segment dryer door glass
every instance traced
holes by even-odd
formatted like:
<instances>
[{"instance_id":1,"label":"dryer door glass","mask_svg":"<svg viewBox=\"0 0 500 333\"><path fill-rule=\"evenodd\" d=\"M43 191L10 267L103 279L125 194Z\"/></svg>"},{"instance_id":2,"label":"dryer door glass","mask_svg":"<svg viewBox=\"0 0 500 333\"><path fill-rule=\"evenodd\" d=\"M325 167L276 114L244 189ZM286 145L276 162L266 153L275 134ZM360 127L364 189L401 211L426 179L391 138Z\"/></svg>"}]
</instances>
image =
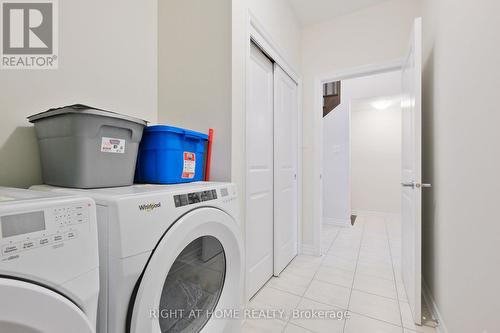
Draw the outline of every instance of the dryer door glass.
<instances>
[{"instance_id":1,"label":"dryer door glass","mask_svg":"<svg viewBox=\"0 0 500 333\"><path fill-rule=\"evenodd\" d=\"M191 333L199 332L209 320L221 294L224 282L226 269L226 260L222 244L213 236L204 236L193 241L184 249L176 259L169 272L163 287L160 302L160 312L159 321L161 332L176 333L176 332Z\"/></svg>"}]
</instances>

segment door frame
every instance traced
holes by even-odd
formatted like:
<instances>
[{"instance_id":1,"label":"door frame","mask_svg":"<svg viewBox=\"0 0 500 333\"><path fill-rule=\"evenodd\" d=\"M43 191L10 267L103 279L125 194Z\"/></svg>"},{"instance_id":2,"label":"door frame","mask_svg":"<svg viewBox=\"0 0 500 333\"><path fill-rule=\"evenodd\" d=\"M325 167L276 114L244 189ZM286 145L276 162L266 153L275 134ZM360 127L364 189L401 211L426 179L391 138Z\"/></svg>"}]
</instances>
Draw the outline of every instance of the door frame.
<instances>
[{"instance_id":1,"label":"door frame","mask_svg":"<svg viewBox=\"0 0 500 333\"><path fill-rule=\"evenodd\" d=\"M245 223L245 249L246 247L246 230L247 217L246 206L247 163L246 158L247 154L246 150L247 146L246 140L247 136L246 129L246 113L248 109L248 102L247 95L250 69L251 53L251 43L254 42L260 49L283 69L297 85L298 96L297 101L298 105L297 118L298 135L297 136L297 192L298 242L297 246L300 254L302 247L302 156L303 146L302 131L303 127L302 106L302 78L289 62L283 52L275 42L271 36L253 13L248 9L245 39L245 92L245 109L243 113L243 117L245 133L244 136L245 143L244 145L245 149L244 156L245 156L244 187L245 201L243 214ZM245 273L245 301L248 301L248 295L246 295L247 283ZM248 273L246 262L246 255L245 258L245 272Z\"/></svg>"},{"instance_id":2,"label":"door frame","mask_svg":"<svg viewBox=\"0 0 500 333\"><path fill-rule=\"evenodd\" d=\"M371 64L334 72L327 72L316 75L314 81L314 118L313 123L314 127L313 148L313 170L314 174L312 203L313 215L313 247L309 254L320 256L322 255L321 248L321 237L323 214L323 192L322 188L323 166L323 161L324 137L322 119L323 121L323 102L322 87L324 83L349 79L388 72L401 69L403 61L402 57L391 60L375 64Z\"/></svg>"}]
</instances>

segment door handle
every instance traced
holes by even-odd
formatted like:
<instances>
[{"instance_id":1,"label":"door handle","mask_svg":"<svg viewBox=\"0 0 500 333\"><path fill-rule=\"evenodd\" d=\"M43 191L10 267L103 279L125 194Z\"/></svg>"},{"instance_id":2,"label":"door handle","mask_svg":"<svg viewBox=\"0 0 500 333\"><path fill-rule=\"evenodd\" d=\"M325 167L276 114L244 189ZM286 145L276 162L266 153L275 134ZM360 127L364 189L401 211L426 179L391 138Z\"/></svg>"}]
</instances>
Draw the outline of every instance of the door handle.
<instances>
[{"instance_id":1,"label":"door handle","mask_svg":"<svg viewBox=\"0 0 500 333\"><path fill-rule=\"evenodd\" d=\"M415 182L403 182L400 184L404 187L408 187L415 188L416 185Z\"/></svg>"},{"instance_id":2,"label":"door handle","mask_svg":"<svg viewBox=\"0 0 500 333\"><path fill-rule=\"evenodd\" d=\"M417 183L413 181L411 182L403 182L400 184L404 187L419 188L431 188L432 186L431 184L427 183Z\"/></svg>"}]
</instances>

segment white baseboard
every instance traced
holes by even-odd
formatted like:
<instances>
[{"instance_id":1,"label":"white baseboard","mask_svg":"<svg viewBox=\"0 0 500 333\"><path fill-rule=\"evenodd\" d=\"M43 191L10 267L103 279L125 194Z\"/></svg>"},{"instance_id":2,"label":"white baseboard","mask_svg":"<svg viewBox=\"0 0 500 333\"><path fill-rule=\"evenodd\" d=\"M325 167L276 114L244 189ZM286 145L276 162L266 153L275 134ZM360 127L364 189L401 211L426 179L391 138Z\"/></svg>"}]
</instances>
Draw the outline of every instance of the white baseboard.
<instances>
[{"instance_id":1,"label":"white baseboard","mask_svg":"<svg viewBox=\"0 0 500 333\"><path fill-rule=\"evenodd\" d=\"M322 222L324 224L337 226L342 227L349 227L351 226L351 222L350 219L342 219L326 217L323 217Z\"/></svg>"},{"instance_id":2,"label":"white baseboard","mask_svg":"<svg viewBox=\"0 0 500 333\"><path fill-rule=\"evenodd\" d=\"M446 326L439 310L433 296L432 295L425 281L422 278L422 293L423 297L433 316L438 321L438 325L435 330L439 333L448 333Z\"/></svg>"},{"instance_id":3,"label":"white baseboard","mask_svg":"<svg viewBox=\"0 0 500 333\"><path fill-rule=\"evenodd\" d=\"M301 250L301 254L308 255L312 255L310 256L316 255L314 246L306 244L303 244Z\"/></svg>"}]
</instances>

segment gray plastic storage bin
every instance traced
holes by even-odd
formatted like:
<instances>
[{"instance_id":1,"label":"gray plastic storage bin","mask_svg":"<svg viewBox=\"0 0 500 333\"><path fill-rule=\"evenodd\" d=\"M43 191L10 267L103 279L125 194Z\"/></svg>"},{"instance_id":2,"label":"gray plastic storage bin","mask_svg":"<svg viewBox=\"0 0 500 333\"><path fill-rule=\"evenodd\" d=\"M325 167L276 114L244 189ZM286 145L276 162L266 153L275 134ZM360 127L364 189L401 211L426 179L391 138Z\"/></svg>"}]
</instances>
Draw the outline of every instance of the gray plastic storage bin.
<instances>
[{"instance_id":1,"label":"gray plastic storage bin","mask_svg":"<svg viewBox=\"0 0 500 333\"><path fill-rule=\"evenodd\" d=\"M45 184L68 187L81 188L95 188L133 185L138 148L146 121L123 115L82 105L73 105L46 111L27 118L34 125L39 145L43 180Z\"/></svg>"}]
</instances>

